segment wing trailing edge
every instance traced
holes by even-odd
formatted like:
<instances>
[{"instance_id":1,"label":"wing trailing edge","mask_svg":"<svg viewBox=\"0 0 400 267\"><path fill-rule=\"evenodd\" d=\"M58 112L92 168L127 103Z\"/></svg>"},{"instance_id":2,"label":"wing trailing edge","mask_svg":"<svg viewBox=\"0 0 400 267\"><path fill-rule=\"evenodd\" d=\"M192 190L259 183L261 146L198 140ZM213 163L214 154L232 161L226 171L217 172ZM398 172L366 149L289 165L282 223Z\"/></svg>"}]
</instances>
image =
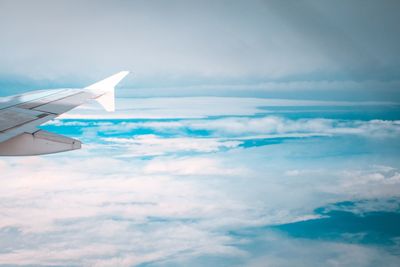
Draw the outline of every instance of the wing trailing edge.
<instances>
[{"instance_id":1,"label":"wing trailing edge","mask_svg":"<svg viewBox=\"0 0 400 267\"><path fill-rule=\"evenodd\" d=\"M0 143L0 156L28 156L48 154L69 151L79 149L81 148L81 142L77 140L42 130L40 130L34 133L24 133L8 140Z\"/></svg>"}]
</instances>

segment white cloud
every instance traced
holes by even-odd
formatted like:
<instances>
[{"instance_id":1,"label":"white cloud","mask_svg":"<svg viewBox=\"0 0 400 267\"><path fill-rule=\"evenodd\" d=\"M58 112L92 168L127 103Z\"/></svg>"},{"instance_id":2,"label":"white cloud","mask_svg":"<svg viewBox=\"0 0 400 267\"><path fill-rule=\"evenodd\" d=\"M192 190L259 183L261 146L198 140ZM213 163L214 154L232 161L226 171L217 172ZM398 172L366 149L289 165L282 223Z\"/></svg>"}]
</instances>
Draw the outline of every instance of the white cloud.
<instances>
[{"instance_id":1,"label":"white cloud","mask_svg":"<svg viewBox=\"0 0 400 267\"><path fill-rule=\"evenodd\" d=\"M281 224L316 218L315 209L338 201L377 198L400 198L399 165L394 159L400 125L398 121L349 121L318 119L304 119L294 120L273 116L253 118L235 117L231 118L165 121L96 122L55 121L54 126L84 126L87 131L112 133L113 138L94 137L87 149L66 154L24 158L5 158L0 161L0 249L0 264L112 266L128 266L151 262L164 263L178 263L209 255L246 260L253 255L241 245L254 241L251 237L236 237L228 233L239 229ZM332 135L347 134L346 138L310 138L275 145L245 148L239 146L248 139L261 138ZM167 137L160 135L137 135L122 137L117 134L148 127L157 131L174 133L176 137ZM355 211L376 210L393 210L393 205L375 203L358 205ZM210 130L213 137L187 137L184 130ZM344 263L348 256L341 258L341 250L330 245L325 246L339 252L327 260ZM281 260L281 265L291 265L287 258L268 254L266 259L272 262ZM273 250L292 242L296 245L309 244L277 238ZM366 154L355 140L363 140L372 155ZM360 258L368 251L362 246L346 247L360 252ZM260 264L264 258L247 263ZM358 138L362 135L381 138ZM321 259L325 259L328 254L322 253ZM306 250L300 255L309 255Z\"/></svg>"},{"instance_id":2,"label":"white cloud","mask_svg":"<svg viewBox=\"0 0 400 267\"><path fill-rule=\"evenodd\" d=\"M387 170L383 170L378 166L371 166L370 168L361 170L353 169L354 170L343 171L340 176L339 183L340 181L340 187L336 190L342 190L348 194L351 194L361 199L364 198L382 197L383 194L386 194L386 197L396 196L400 186L400 171L397 169ZM375 191L371 189L375 186L379 186L379 189Z\"/></svg>"},{"instance_id":3,"label":"white cloud","mask_svg":"<svg viewBox=\"0 0 400 267\"><path fill-rule=\"evenodd\" d=\"M190 152L200 152L204 153L215 152L223 149L234 148L240 145L241 141L229 141L216 138L190 138L186 137L172 138L164 138L154 135L149 134L147 135L141 135L131 138L104 138L104 140L112 144L118 144L122 149L127 150L123 156L126 157L134 157L157 156L169 153Z\"/></svg>"},{"instance_id":4,"label":"white cloud","mask_svg":"<svg viewBox=\"0 0 400 267\"><path fill-rule=\"evenodd\" d=\"M372 246L363 246L355 244L346 244L335 242L314 241L301 239L293 239L271 232L266 232L263 238L259 238L257 243L258 249L256 253L249 256L247 261L243 262L243 266L251 267L276 266L282 267L297 266L301 267L318 266L322 265L332 267L341 266L345 267L360 266L370 266L374 265L385 266L398 266L399 257L383 250Z\"/></svg>"},{"instance_id":5,"label":"white cloud","mask_svg":"<svg viewBox=\"0 0 400 267\"><path fill-rule=\"evenodd\" d=\"M232 175L242 175L246 172L239 168L233 166L228 168L216 159L207 158L203 157L193 157L189 158L161 158L154 160L150 161L144 168L144 172L152 174L155 173L172 173L176 175L193 175L197 176L210 175L223 175L227 176Z\"/></svg>"},{"instance_id":6,"label":"white cloud","mask_svg":"<svg viewBox=\"0 0 400 267\"><path fill-rule=\"evenodd\" d=\"M302 169L290 157L305 149L306 143L296 153L291 146L284 145L218 152L205 157L158 157L150 160L132 159L118 159L78 152L71 159L68 154L57 156L4 159L0 161L2 176L0 183L0 220L2 229L18 229L0 240L0 245L9 247L8 251L1 251L0 264L27 264L107 266L118 265L129 266L147 262L184 261L207 255L245 259L250 252L236 246L241 240L227 234L230 230L291 222L313 218L313 209L329 203L354 197L371 197L370 191L374 189L374 197L398 196L400 183L394 178L399 171L397 167L384 165L362 172L349 167L346 171L327 165L319 165L319 171L306 172L308 167L315 166L316 162L298 163ZM370 179L374 173L384 175L384 179ZM275 245L280 246L287 241L278 240ZM331 164L342 164L340 158ZM334 260L344 260L338 256L334 256ZM385 179L395 182L387 185ZM360 180L364 182L360 189Z\"/></svg>"},{"instance_id":7,"label":"white cloud","mask_svg":"<svg viewBox=\"0 0 400 267\"><path fill-rule=\"evenodd\" d=\"M307 179L314 182L315 190L329 194L333 194L337 196L342 196L344 200L355 200L356 202L353 207L346 208L353 212L357 212L380 211L384 210L393 211L397 210L399 204L392 200L399 197L400 183L400 174L399 169L388 166L379 166L373 165L358 169L357 166L365 164L361 162L355 161L353 167L344 169L328 169L324 168L300 169L290 169L284 172L284 175L296 180ZM369 201L363 201L359 202L357 201L366 199ZM316 181L313 179L321 179L321 181Z\"/></svg>"},{"instance_id":8,"label":"white cloud","mask_svg":"<svg viewBox=\"0 0 400 267\"><path fill-rule=\"evenodd\" d=\"M385 105L392 104L387 102L363 102L329 101L295 100L285 99L252 98L238 97L166 97L162 98L158 97L150 98L121 98L117 99L117 111L113 113L104 112L97 104L88 105L80 107L72 111L62 115L61 118L74 119L129 119L142 118L146 119L169 118L203 118L211 116L226 116L253 115L259 113L272 112L261 108L262 107L293 106L344 106Z\"/></svg>"},{"instance_id":9,"label":"white cloud","mask_svg":"<svg viewBox=\"0 0 400 267\"><path fill-rule=\"evenodd\" d=\"M233 135L256 134L302 134L306 133L321 134L352 134L369 136L373 137L398 136L400 133L400 121L394 121L375 120L367 121L344 121L328 119L302 119L294 120L281 117L269 116L259 118L231 118L203 121L194 121L187 123L188 128L209 130L219 135L228 136Z\"/></svg>"},{"instance_id":10,"label":"white cloud","mask_svg":"<svg viewBox=\"0 0 400 267\"><path fill-rule=\"evenodd\" d=\"M152 129L161 133L171 133L179 136L186 135L185 130L197 130L208 131L210 135L220 138L168 138L170 139L157 138L153 135L141 135L132 139L122 138L110 138L104 139L110 142L132 144L163 145L180 150L215 151L218 146L229 147L234 147L241 143L230 141L223 141L233 137L238 139L285 137L299 137L333 135L357 135L382 138L389 137L397 137L400 133L400 121L394 120L372 120L368 121L346 120L339 120L319 118L303 119L288 119L283 117L273 116L255 117L254 118L244 117L235 117L207 120L187 120L156 122L152 121L136 122L117 122L97 123L93 124L94 128L89 130L112 134L125 133L129 133L142 128L147 129ZM54 124L62 124L62 122L58 121Z\"/></svg>"},{"instance_id":11,"label":"white cloud","mask_svg":"<svg viewBox=\"0 0 400 267\"><path fill-rule=\"evenodd\" d=\"M202 220L211 220L222 214L227 214L243 209L241 204L206 186L202 188L201 182L190 180L179 181L175 175L192 175L209 176L226 174L235 175L231 169L221 170L224 166L216 160L204 158L176 159L182 168L160 168L163 160L145 161L128 161L105 158L49 158L20 158L0 161L2 170L0 215L1 229L19 229L8 240L2 239L0 244L8 244L11 250L0 251L0 264L62 265L109 266L116 264L127 266L169 258L174 255L193 256L211 253L227 255L233 254L240 255L241 251L229 245L233 240L224 234L216 231L216 227L202 225ZM245 223L248 219L241 215L235 219L241 218ZM22 238L22 242L13 243L16 238ZM25 246L25 241L37 245ZM198 167L204 168L203 173L198 172ZM163 166L169 166L166 159ZM194 170L189 164L195 164Z\"/></svg>"}]
</instances>

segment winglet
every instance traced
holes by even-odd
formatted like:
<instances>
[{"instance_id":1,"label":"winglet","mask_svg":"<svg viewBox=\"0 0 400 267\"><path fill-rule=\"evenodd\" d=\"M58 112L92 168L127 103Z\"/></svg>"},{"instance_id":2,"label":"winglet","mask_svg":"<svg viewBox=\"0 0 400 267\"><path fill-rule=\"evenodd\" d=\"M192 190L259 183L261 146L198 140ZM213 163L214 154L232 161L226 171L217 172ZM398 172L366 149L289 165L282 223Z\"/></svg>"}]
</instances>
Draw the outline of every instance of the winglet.
<instances>
[{"instance_id":1,"label":"winglet","mask_svg":"<svg viewBox=\"0 0 400 267\"><path fill-rule=\"evenodd\" d=\"M115 110L115 90L116 89L112 88L113 89L108 92L95 99L107 112L114 112Z\"/></svg>"},{"instance_id":2,"label":"winglet","mask_svg":"<svg viewBox=\"0 0 400 267\"><path fill-rule=\"evenodd\" d=\"M115 87L125 76L129 74L129 71L122 71L105 79L84 88L94 94L97 102L107 111L115 111Z\"/></svg>"},{"instance_id":3,"label":"winglet","mask_svg":"<svg viewBox=\"0 0 400 267\"><path fill-rule=\"evenodd\" d=\"M129 71L122 71L109 77L93 84L87 87L84 88L86 89L95 91L100 90L105 90L113 88L127 75L129 74Z\"/></svg>"}]
</instances>

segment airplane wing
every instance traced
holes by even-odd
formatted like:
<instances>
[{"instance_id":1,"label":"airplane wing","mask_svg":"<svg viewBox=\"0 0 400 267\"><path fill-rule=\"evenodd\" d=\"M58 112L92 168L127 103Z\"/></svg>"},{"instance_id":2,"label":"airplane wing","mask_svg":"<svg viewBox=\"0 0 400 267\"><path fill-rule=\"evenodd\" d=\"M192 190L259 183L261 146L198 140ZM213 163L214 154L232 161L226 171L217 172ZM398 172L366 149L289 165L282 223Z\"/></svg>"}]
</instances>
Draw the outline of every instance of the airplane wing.
<instances>
[{"instance_id":1,"label":"airplane wing","mask_svg":"<svg viewBox=\"0 0 400 267\"><path fill-rule=\"evenodd\" d=\"M62 114L82 104L93 98L98 102L108 111L114 111L115 107L115 87L129 72L123 71L82 89L63 89L36 91L29 93L0 99L0 156L25 156L47 154L73 150L81 148L81 142L77 140L39 129L38 126L57 117Z\"/></svg>"}]
</instances>

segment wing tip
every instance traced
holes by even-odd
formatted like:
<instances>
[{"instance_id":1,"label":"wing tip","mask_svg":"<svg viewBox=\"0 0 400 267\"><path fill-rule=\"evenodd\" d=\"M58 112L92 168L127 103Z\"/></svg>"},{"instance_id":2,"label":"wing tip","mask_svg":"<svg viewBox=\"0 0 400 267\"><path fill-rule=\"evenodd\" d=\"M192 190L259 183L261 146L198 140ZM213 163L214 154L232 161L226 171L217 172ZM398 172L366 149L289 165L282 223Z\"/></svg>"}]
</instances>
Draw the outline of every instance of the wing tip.
<instances>
[{"instance_id":1,"label":"wing tip","mask_svg":"<svg viewBox=\"0 0 400 267\"><path fill-rule=\"evenodd\" d=\"M112 89L130 73L130 71L124 70L126 71L121 71L102 80L90 85L86 87L85 88L85 89L92 90L98 89L103 90Z\"/></svg>"}]
</instances>

